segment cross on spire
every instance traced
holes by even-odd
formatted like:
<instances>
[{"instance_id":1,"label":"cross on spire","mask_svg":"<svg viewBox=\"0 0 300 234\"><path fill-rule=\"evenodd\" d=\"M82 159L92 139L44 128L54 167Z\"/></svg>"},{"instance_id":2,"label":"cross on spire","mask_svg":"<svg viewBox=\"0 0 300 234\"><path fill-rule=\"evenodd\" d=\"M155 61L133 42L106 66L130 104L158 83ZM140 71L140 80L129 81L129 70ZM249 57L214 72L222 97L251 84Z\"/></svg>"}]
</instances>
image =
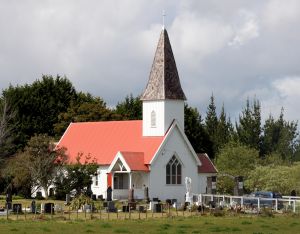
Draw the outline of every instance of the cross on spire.
<instances>
[{"instance_id":1,"label":"cross on spire","mask_svg":"<svg viewBox=\"0 0 300 234\"><path fill-rule=\"evenodd\" d=\"M163 22L162 29L165 29L165 18L166 14L164 9L162 12L162 18Z\"/></svg>"}]
</instances>

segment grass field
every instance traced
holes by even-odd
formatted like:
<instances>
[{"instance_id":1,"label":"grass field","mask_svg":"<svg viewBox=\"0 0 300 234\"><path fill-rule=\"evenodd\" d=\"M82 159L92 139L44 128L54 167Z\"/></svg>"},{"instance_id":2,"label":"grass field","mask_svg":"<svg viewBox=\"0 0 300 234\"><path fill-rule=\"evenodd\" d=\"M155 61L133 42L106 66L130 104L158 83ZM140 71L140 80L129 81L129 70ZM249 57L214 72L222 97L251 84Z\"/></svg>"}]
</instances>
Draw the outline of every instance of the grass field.
<instances>
[{"instance_id":1,"label":"grass field","mask_svg":"<svg viewBox=\"0 0 300 234\"><path fill-rule=\"evenodd\" d=\"M250 233L254 234L271 233L300 233L300 216L289 216L281 215L279 216L271 217L249 216L227 216L223 217L203 216L180 217L166 218L168 217L139 220L140 219L130 220L79 220L75 221L55 220L22 220L16 221L1 219L0 222L0 233L20 233L24 234L53 233L63 233L67 234L84 233Z\"/></svg>"}]
</instances>

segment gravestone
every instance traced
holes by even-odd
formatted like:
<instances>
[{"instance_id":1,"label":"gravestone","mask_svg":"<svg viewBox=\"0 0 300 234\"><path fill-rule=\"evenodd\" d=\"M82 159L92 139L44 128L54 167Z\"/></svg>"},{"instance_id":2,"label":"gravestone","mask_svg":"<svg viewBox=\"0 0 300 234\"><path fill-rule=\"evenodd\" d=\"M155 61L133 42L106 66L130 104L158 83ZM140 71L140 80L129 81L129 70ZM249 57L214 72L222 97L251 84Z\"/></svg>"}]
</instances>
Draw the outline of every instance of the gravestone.
<instances>
[{"instance_id":1,"label":"gravestone","mask_svg":"<svg viewBox=\"0 0 300 234\"><path fill-rule=\"evenodd\" d=\"M16 203L18 204L13 204L12 209L14 213L21 213L22 211L22 204Z\"/></svg>"},{"instance_id":2,"label":"gravestone","mask_svg":"<svg viewBox=\"0 0 300 234\"><path fill-rule=\"evenodd\" d=\"M211 176L213 177L207 177L207 194L216 194L216 178L218 177L214 176Z\"/></svg>"},{"instance_id":3,"label":"gravestone","mask_svg":"<svg viewBox=\"0 0 300 234\"><path fill-rule=\"evenodd\" d=\"M235 183L234 188L234 195L237 196L242 196L243 194L243 177L241 176L237 176L239 177L235 177L234 180Z\"/></svg>"},{"instance_id":4,"label":"gravestone","mask_svg":"<svg viewBox=\"0 0 300 234\"><path fill-rule=\"evenodd\" d=\"M36 204L35 200L32 200L31 205L31 213L35 213L36 211Z\"/></svg>"},{"instance_id":5,"label":"gravestone","mask_svg":"<svg viewBox=\"0 0 300 234\"><path fill-rule=\"evenodd\" d=\"M148 203L150 202L149 195L149 191L148 187L144 187L144 200L147 204Z\"/></svg>"},{"instance_id":6,"label":"gravestone","mask_svg":"<svg viewBox=\"0 0 300 234\"><path fill-rule=\"evenodd\" d=\"M70 203L70 194L66 194L66 200L65 204L69 205Z\"/></svg>"},{"instance_id":7,"label":"gravestone","mask_svg":"<svg viewBox=\"0 0 300 234\"><path fill-rule=\"evenodd\" d=\"M116 210L115 205L113 201L109 201L111 202L108 202L107 211L110 212L116 212Z\"/></svg>"},{"instance_id":8,"label":"gravestone","mask_svg":"<svg viewBox=\"0 0 300 234\"><path fill-rule=\"evenodd\" d=\"M50 213L52 212L53 215L54 211L54 203L45 203L44 208L44 212L49 214Z\"/></svg>"},{"instance_id":9,"label":"gravestone","mask_svg":"<svg viewBox=\"0 0 300 234\"><path fill-rule=\"evenodd\" d=\"M134 189L132 188L133 189L129 189L128 196L128 203L130 203L134 202Z\"/></svg>"},{"instance_id":10,"label":"gravestone","mask_svg":"<svg viewBox=\"0 0 300 234\"><path fill-rule=\"evenodd\" d=\"M6 190L6 205L5 205L7 209L12 209L12 186L13 185L9 184Z\"/></svg>"},{"instance_id":11,"label":"gravestone","mask_svg":"<svg viewBox=\"0 0 300 234\"><path fill-rule=\"evenodd\" d=\"M110 185L107 189L107 199L105 200L109 201L112 201L112 189Z\"/></svg>"}]
</instances>

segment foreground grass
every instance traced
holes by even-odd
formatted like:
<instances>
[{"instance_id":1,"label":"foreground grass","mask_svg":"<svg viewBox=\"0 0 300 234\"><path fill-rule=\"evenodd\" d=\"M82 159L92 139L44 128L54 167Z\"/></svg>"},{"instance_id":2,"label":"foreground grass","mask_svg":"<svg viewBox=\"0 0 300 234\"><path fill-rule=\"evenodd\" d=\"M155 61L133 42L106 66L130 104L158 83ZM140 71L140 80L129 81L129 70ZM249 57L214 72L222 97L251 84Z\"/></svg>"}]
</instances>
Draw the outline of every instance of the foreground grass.
<instances>
[{"instance_id":1,"label":"foreground grass","mask_svg":"<svg viewBox=\"0 0 300 234\"><path fill-rule=\"evenodd\" d=\"M250 233L254 234L271 233L300 233L300 217L288 216L264 217L254 216L227 216L223 217L201 216L195 216L191 217L157 218L145 220L89 220L85 221L81 220L75 221L44 220L26 221L23 220L15 221L0 219L0 233L20 233L24 234L47 233L63 233L67 234L84 233Z\"/></svg>"}]
</instances>

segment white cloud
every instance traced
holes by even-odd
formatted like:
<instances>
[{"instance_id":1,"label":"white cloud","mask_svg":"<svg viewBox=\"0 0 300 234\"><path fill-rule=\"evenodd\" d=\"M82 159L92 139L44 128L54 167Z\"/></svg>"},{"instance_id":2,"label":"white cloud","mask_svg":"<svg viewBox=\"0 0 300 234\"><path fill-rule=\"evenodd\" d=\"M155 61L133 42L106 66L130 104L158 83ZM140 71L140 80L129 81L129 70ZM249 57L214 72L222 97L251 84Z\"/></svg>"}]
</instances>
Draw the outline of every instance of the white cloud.
<instances>
[{"instance_id":1,"label":"white cloud","mask_svg":"<svg viewBox=\"0 0 300 234\"><path fill-rule=\"evenodd\" d=\"M231 46L238 46L242 45L251 40L259 36L259 26L257 16L251 12L248 11L243 9L239 11L240 20L238 21L244 22L236 29L234 38L228 44Z\"/></svg>"},{"instance_id":2,"label":"white cloud","mask_svg":"<svg viewBox=\"0 0 300 234\"><path fill-rule=\"evenodd\" d=\"M298 0L273 0L269 1L265 9L263 17L267 25L272 27L275 28L279 26L283 26L292 22L298 21L300 18L300 1Z\"/></svg>"}]
</instances>

